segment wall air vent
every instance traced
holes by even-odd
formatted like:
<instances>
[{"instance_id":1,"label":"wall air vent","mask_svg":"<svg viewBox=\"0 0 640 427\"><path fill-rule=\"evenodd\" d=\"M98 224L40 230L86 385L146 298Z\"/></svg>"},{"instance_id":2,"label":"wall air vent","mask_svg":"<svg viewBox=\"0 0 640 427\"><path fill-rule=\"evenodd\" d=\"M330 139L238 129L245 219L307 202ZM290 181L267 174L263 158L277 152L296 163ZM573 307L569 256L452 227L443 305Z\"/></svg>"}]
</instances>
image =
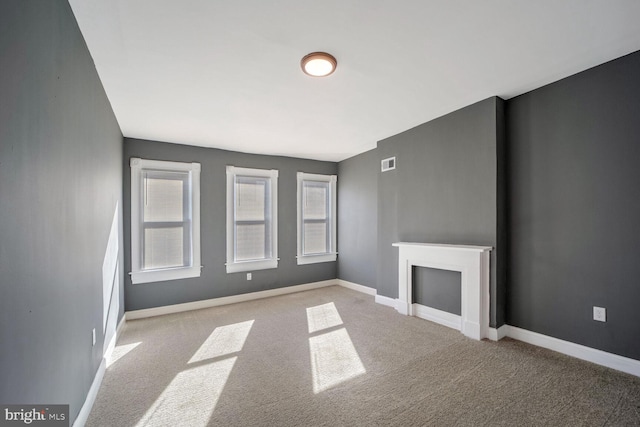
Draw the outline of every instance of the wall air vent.
<instances>
[{"instance_id":1,"label":"wall air vent","mask_svg":"<svg viewBox=\"0 0 640 427\"><path fill-rule=\"evenodd\" d=\"M395 157L391 157L381 161L381 171L384 172L392 170L396 168L396 159Z\"/></svg>"}]
</instances>

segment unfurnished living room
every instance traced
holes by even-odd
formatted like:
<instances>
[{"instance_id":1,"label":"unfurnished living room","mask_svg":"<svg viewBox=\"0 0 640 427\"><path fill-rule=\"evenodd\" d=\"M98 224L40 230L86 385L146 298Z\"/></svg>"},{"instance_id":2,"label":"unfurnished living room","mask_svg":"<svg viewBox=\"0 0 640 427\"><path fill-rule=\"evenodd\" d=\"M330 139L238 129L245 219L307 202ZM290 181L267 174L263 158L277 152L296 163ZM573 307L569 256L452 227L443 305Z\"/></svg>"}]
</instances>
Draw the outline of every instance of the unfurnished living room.
<instances>
[{"instance_id":1,"label":"unfurnished living room","mask_svg":"<svg viewBox=\"0 0 640 427\"><path fill-rule=\"evenodd\" d=\"M185 0L0 0L0 426L69 426L640 426L640 3L636 0L271 1Z\"/></svg>"}]
</instances>

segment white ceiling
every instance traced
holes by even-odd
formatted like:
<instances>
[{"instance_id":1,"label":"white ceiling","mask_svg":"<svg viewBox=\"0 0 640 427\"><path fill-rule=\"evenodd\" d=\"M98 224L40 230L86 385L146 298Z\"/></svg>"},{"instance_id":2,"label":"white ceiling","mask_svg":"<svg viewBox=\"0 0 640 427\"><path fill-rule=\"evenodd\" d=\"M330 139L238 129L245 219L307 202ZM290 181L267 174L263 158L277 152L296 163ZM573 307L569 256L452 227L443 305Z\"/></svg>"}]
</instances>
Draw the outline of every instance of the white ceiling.
<instances>
[{"instance_id":1,"label":"white ceiling","mask_svg":"<svg viewBox=\"0 0 640 427\"><path fill-rule=\"evenodd\" d=\"M247 152L339 161L375 147L377 141L496 94L506 99L640 49L640 0L289 0L69 0L114 111L124 136ZM310 78L301 72L299 62L305 54L318 50L332 53L338 60L337 72L326 78Z\"/></svg>"}]
</instances>

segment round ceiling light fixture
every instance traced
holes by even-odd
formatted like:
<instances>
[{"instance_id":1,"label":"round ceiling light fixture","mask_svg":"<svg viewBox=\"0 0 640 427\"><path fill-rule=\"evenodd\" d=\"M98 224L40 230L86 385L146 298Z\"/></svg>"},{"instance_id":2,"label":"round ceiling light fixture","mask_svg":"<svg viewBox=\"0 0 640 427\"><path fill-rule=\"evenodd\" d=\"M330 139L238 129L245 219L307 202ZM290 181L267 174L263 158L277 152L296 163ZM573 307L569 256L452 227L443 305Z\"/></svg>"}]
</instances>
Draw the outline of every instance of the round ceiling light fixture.
<instances>
[{"instance_id":1,"label":"round ceiling light fixture","mask_svg":"<svg viewBox=\"0 0 640 427\"><path fill-rule=\"evenodd\" d=\"M303 57L301 61L301 67L304 73L313 77L322 77L327 76L333 73L337 66L337 60L330 54L323 52L313 52Z\"/></svg>"}]
</instances>

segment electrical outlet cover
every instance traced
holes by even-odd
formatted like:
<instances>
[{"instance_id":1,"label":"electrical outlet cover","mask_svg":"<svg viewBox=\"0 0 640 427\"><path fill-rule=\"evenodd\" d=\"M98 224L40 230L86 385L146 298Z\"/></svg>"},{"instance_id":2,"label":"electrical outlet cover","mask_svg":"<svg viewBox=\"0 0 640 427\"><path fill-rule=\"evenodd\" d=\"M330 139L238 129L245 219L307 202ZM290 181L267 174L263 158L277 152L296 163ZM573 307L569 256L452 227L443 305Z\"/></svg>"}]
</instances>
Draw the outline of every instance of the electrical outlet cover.
<instances>
[{"instance_id":1,"label":"electrical outlet cover","mask_svg":"<svg viewBox=\"0 0 640 427\"><path fill-rule=\"evenodd\" d=\"M604 322L606 322L606 309L602 307L598 307L594 306L593 309L593 319L597 321Z\"/></svg>"}]
</instances>

